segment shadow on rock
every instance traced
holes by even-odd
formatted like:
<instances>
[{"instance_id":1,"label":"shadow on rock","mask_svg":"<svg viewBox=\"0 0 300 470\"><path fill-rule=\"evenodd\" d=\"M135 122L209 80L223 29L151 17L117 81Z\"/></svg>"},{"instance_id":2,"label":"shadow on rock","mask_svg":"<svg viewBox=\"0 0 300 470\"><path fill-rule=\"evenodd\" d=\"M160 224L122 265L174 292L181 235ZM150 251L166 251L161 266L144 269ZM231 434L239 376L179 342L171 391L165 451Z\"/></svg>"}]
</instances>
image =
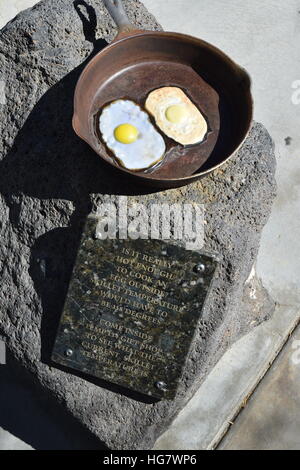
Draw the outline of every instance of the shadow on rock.
<instances>
[{"instance_id":1,"label":"shadow on rock","mask_svg":"<svg viewBox=\"0 0 300 470\"><path fill-rule=\"evenodd\" d=\"M38 238L32 247L29 272L42 303L41 344L41 360L49 365L54 341L68 286L80 241L85 218L92 208L90 193L115 194L135 194L146 192L124 179L107 165L82 141L76 136L72 128L73 100L75 86L82 70L95 54L107 45L105 40L95 38L97 23L95 10L82 0L76 0L74 6L82 21L85 38L93 44L93 53L77 68L67 75L44 95L36 105L18 134L10 152L0 165L0 172L3 176L2 189L15 224L18 219L12 195L23 194L40 199L56 198L69 200L74 203L75 210L70 220L70 228L58 228L50 231ZM153 401L119 387L83 375L74 371L76 375L118 393L127 394L140 401L149 402Z\"/></svg>"},{"instance_id":2,"label":"shadow on rock","mask_svg":"<svg viewBox=\"0 0 300 470\"><path fill-rule=\"evenodd\" d=\"M57 228L38 238L31 251L31 256L29 273L35 284L35 288L41 299L43 313L41 327L41 358L42 362L49 363L52 349L59 321L63 307L73 266L80 241L80 230L74 231L68 228Z\"/></svg>"},{"instance_id":3,"label":"shadow on rock","mask_svg":"<svg viewBox=\"0 0 300 470\"><path fill-rule=\"evenodd\" d=\"M47 392L32 387L32 378L22 367L8 355L6 366L0 366L0 405L1 427L37 450L106 450L106 446L93 436L88 434L86 429L62 407L57 407L56 400L50 397Z\"/></svg>"},{"instance_id":4,"label":"shadow on rock","mask_svg":"<svg viewBox=\"0 0 300 470\"><path fill-rule=\"evenodd\" d=\"M93 193L112 194L135 194L144 193L145 189L140 188L103 161L99 157L87 144L77 137L72 127L73 103L75 86L82 71L95 54L102 50L107 44L105 39L95 39L96 21L96 15L94 9L81 0L77 0L74 5L83 23L83 29L87 40L93 44L93 51L83 63L50 88L35 106L17 135L10 151L0 164L0 183L2 193L6 196L13 194L23 194L41 199L56 198L73 201L76 206L84 207L88 213L89 195ZM86 10L84 14L83 6Z\"/></svg>"}]
</instances>

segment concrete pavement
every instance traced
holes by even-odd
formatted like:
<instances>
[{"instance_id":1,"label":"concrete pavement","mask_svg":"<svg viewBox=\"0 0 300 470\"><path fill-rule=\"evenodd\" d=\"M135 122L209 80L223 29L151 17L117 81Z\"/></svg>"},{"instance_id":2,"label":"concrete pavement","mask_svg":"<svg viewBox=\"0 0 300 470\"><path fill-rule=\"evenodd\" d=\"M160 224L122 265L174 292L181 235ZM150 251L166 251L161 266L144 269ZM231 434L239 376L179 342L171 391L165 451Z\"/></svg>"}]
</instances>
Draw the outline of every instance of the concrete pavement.
<instances>
[{"instance_id":1,"label":"concrete pavement","mask_svg":"<svg viewBox=\"0 0 300 470\"><path fill-rule=\"evenodd\" d=\"M299 392L300 376L300 327L298 327L269 371L231 428L218 448L224 450L300 450L300 396Z\"/></svg>"}]
</instances>

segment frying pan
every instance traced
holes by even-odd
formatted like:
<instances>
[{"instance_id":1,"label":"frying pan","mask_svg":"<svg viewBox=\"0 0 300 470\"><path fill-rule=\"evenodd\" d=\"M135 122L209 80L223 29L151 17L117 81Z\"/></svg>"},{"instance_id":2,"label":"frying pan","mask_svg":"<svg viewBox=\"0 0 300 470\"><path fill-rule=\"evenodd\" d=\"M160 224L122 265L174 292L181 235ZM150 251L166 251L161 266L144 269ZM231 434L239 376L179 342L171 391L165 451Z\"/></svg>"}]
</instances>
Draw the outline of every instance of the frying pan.
<instances>
[{"instance_id":1,"label":"frying pan","mask_svg":"<svg viewBox=\"0 0 300 470\"><path fill-rule=\"evenodd\" d=\"M121 0L102 0L118 27L118 34L115 40L96 55L83 70L76 87L74 101L73 127L78 136L85 140L104 161L144 184L161 188L179 187L205 176L223 164L237 152L247 136L251 125L253 110L250 78L246 71L235 63L220 50L206 42L191 36L170 32L143 31L130 24ZM162 163L147 171L132 172L120 166L102 140L99 130L98 122L101 109L117 99L129 99L143 107L149 93L155 89L167 86L180 87L204 115L208 124L208 132L203 142L196 145L183 147L165 136L167 151Z\"/></svg>"}]
</instances>

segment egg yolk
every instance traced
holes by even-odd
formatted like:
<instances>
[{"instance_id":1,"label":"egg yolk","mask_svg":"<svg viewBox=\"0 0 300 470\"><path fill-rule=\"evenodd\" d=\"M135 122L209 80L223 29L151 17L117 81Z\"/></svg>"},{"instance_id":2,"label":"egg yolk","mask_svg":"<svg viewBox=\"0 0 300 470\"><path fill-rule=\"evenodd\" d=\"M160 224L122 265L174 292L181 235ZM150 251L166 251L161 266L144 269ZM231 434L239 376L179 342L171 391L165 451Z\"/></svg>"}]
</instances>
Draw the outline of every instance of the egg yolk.
<instances>
[{"instance_id":1,"label":"egg yolk","mask_svg":"<svg viewBox=\"0 0 300 470\"><path fill-rule=\"evenodd\" d=\"M168 107L165 114L168 121L175 124L181 123L187 116L188 112L185 106L181 105L173 105L169 107Z\"/></svg>"},{"instance_id":2,"label":"egg yolk","mask_svg":"<svg viewBox=\"0 0 300 470\"><path fill-rule=\"evenodd\" d=\"M116 140L121 143L126 144L130 144L136 141L138 137L139 132L137 128L133 125L127 123L125 124L119 125L114 131L114 135Z\"/></svg>"}]
</instances>

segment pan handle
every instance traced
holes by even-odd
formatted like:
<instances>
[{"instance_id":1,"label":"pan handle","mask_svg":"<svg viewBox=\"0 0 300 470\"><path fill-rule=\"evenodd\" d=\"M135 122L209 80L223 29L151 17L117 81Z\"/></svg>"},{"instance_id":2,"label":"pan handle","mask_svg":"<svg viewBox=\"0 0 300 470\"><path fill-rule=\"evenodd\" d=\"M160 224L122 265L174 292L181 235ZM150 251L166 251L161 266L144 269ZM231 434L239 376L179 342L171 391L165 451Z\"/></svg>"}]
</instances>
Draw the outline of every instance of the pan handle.
<instances>
[{"instance_id":1,"label":"pan handle","mask_svg":"<svg viewBox=\"0 0 300 470\"><path fill-rule=\"evenodd\" d=\"M118 28L118 32L117 39L121 35L126 35L129 33L137 30L137 27L131 24L123 5L122 0L102 0L105 6L112 17Z\"/></svg>"}]
</instances>

